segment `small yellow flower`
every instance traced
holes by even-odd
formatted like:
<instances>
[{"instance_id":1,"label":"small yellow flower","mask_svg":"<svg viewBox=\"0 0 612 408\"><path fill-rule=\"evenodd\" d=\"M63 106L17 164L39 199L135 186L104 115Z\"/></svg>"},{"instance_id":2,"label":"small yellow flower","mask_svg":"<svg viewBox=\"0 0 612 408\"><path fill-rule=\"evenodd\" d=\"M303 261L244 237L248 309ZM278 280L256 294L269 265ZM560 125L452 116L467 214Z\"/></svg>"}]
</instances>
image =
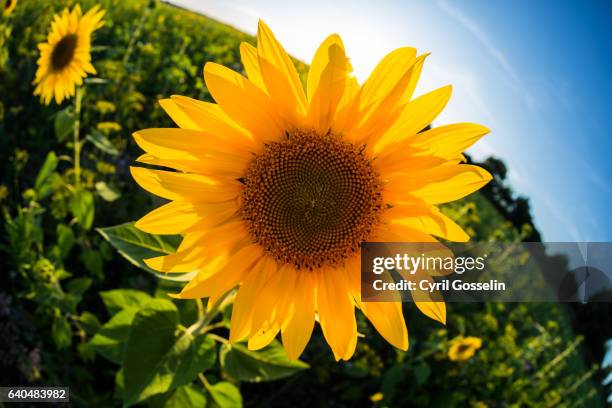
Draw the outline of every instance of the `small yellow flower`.
<instances>
[{"instance_id":1,"label":"small yellow flower","mask_svg":"<svg viewBox=\"0 0 612 408\"><path fill-rule=\"evenodd\" d=\"M17 0L4 0L4 2L2 8L2 14L3 16L7 16L11 14L15 8L17 4Z\"/></svg>"},{"instance_id":2,"label":"small yellow flower","mask_svg":"<svg viewBox=\"0 0 612 408\"><path fill-rule=\"evenodd\" d=\"M74 95L76 87L82 84L85 77L89 74L95 74L96 70L91 63L91 34L103 25L102 19L105 13L97 5L83 15L79 5L76 5L71 12L66 8L61 13L54 16L46 42L38 45L40 56L37 62L38 66L35 76L34 84L36 85L34 95L40 95L41 101L48 105L54 97L56 104L61 104L64 99Z\"/></svg>"},{"instance_id":3,"label":"small yellow flower","mask_svg":"<svg viewBox=\"0 0 612 408\"><path fill-rule=\"evenodd\" d=\"M107 135L111 133L120 131L122 128L120 124L115 122L101 122L97 124L98 131L99 130Z\"/></svg>"},{"instance_id":4,"label":"small yellow flower","mask_svg":"<svg viewBox=\"0 0 612 408\"><path fill-rule=\"evenodd\" d=\"M370 396L370 400L373 402L378 402L382 400L383 400L384 396L382 392L378 392Z\"/></svg>"},{"instance_id":5,"label":"small yellow flower","mask_svg":"<svg viewBox=\"0 0 612 408\"><path fill-rule=\"evenodd\" d=\"M474 408L488 408L488 405L485 403L481 401L479 401L474 404Z\"/></svg>"},{"instance_id":6,"label":"small yellow flower","mask_svg":"<svg viewBox=\"0 0 612 408\"><path fill-rule=\"evenodd\" d=\"M448 354L448 358L452 361L464 361L469 359L474 356L476 351L481 348L482 344L482 340L477 337L468 337L458 336L451 340L449 349Z\"/></svg>"},{"instance_id":7,"label":"small yellow flower","mask_svg":"<svg viewBox=\"0 0 612 408\"><path fill-rule=\"evenodd\" d=\"M408 338L399 292L391 302L362 302L360 294L360 244L365 241L398 242L436 242L436 236L453 241L467 241L470 237L436 206L465 197L488 183L492 176L480 167L464 164L461 152L489 131L483 126L466 123L443 126L424 131L442 110L452 94L450 85L412 99L427 54L417 56L416 48L404 47L389 53L361 86L356 79L339 35L333 34L322 43L312 60L305 90L291 59L266 24L260 21L256 47L244 42L239 49L247 77L210 61L204 66L205 83L216 104L177 95L159 102L180 129L146 129L135 133L135 142L146 152L138 162L179 170L175 172L132 166L132 177L147 191L172 201L138 220L135 227L153 234L183 234L183 240L175 254L144 260L150 268L171 273L197 271L197 275L180 291L179 298L210 298L213 303L234 288L239 286L231 316L230 342L247 340L249 349L262 349L279 334L290 358L298 358L308 343L317 320L336 360L352 357L358 338L355 310L359 308L388 342L406 351ZM446 304L423 297L414 303L425 315L445 323Z\"/></svg>"},{"instance_id":8,"label":"small yellow flower","mask_svg":"<svg viewBox=\"0 0 612 408\"><path fill-rule=\"evenodd\" d=\"M114 103L108 101L100 100L102 101L97 101L95 105L96 109L102 114L113 113L116 111L116 107Z\"/></svg>"}]
</instances>

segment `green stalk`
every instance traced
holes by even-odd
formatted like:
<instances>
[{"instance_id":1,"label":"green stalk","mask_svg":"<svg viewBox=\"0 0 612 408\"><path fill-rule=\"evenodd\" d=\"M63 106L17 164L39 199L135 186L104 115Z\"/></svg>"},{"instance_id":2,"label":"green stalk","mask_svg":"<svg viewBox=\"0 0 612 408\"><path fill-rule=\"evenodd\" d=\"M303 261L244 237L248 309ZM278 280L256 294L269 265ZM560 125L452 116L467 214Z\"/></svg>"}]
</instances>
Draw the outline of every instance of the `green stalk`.
<instances>
[{"instance_id":1,"label":"green stalk","mask_svg":"<svg viewBox=\"0 0 612 408\"><path fill-rule=\"evenodd\" d=\"M74 103L75 118L74 125L73 133L74 155L74 164L75 186L78 192L80 188L81 171L80 162L81 145L80 136L80 116L81 112L82 100L83 91L81 87L76 87L76 93Z\"/></svg>"},{"instance_id":2,"label":"green stalk","mask_svg":"<svg viewBox=\"0 0 612 408\"><path fill-rule=\"evenodd\" d=\"M198 335L204 330L205 330L218 313L220 307L228 296L233 293L233 289L227 292L216 301L208 312L204 313L193 325L188 328L188 331L194 336Z\"/></svg>"}]
</instances>

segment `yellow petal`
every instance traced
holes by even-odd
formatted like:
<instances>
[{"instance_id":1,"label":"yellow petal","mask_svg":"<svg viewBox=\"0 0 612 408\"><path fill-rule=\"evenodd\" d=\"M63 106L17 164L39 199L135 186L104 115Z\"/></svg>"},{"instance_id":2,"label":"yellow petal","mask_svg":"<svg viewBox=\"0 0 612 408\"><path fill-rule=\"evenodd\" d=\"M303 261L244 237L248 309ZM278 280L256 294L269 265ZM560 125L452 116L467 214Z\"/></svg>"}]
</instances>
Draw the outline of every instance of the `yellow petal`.
<instances>
[{"instance_id":1,"label":"yellow petal","mask_svg":"<svg viewBox=\"0 0 612 408\"><path fill-rule=\"evenodd\" d=\"M429 52L416 58L415 62L411 69L411 75L409 83L404 92L404 94L401 99L405 102L409 102L411 99L418 83L420 76L425 60L429 56Z\"/></svg>"},{"instance_id":2,"label":"yellow petal","mask_svg":"<svg viewBox=\"0 0 612 408\"><path fill-rule=\"evenodd\" d=\"M203 257L204 253L204 248L194 248L189 250L179 251L175 253L163 256L145 259L143 261L148 267L157 271L169 273L178 273L191 272L199 269L209 261L208 259Z\"/></svg>"},{"instance_id":3,"label":"yellow petal","mask_svg":"<svg viewBox=\"0 0 612 408\"><path fill-rule=\"evenodd\" d=\"M291 59L282 46L276 39L274 35L268 26L261 20L259 22L257 36L257 50L259 56L272 64L287 80L294 96L297 106L298 113L305 115L307 106L306 99L302 85L294 65Z\"/></svg>"},{"instance_id":4,"label":"yellow petal","mask_svg":"<svg viewBox=\"0 0 612 408\"><path fill-rule=\"evenodd\" d=\"M415 301L417 308L424 314L428 317L441 323L446 325L446 309L445 302L435 301Z\"/></svg>"},{"instance_id":5,"label":"yellow petal","mask_svg":"<svg viewBox=\"0 0 612 408\"><path fill-rule=\"evenodd\" d=\"M351 131L359 121L360 117L359 112L359 99L360 95L359 90L359 85L357 79L353 76L348 76L345 80L345 88L341 99L338 106L332 129L334 133L349 136Z\"/></svg>"},{"instance_id":6,"label":"yellow petal","mask_svg":"<svg viewBox=\"0 0 612 408\"><path fill-rule=\"evenodd\" d=\"M436 118L446 105L452 93L452 87L449 85L428 93L417 98L409 103L405 106L396 122L391 126L377 143L375 147L376 152L381 150L385 144L395 142L407 137L411 137L429 125Z\"/></svg>"},{"instance_id":7,"label":"yellow petal","mask_svg":"<svg viewBox=\"0 0 612 408\"><path fill-rule=\"evenodd\" d=\"M298 102L295 95L288 78L282 74L277 67L260 55L259 58L259 65L261 70L267 93L281 118L286 129L292 129L302 127L305 110L298 106Z\"/></svg>"},{"instance_id":8,"label":"yellow petal","mask_svg":"<svg viewBox=\"0 0 612 408\"><path fill-rule=\"evenodd\" d=\"M214 273L197 277L187 286L181 292L181 298L192 298L219 297L242 282L251 271L262 256L263 252L260 246L251 244L241 248L228 259L227 263L214 271Z\"/></svg>"},{"instance_id":9,"label":"yellow petal","mask_svg":"<svg viewBox=\"0 0 612 408\"><path fill-rule=\"evenodd\" d=\"M233 220L207 230L203 230L190 234L186 234L176 253L144 260L147 265L153 269L165 272L189 272L202 266L221 256L230 256L233 251L244 241L248 238L248 233L242 220Z\"/></svg>"},{"instance_id":10,"label":"yellow petal","mask_svg":"<svg viewBox=\"0 0 612 408\"><path fill-rule=\"evenodd\" d=\"M386 200L392 202L406 202L415 201L412 197L416 197L422 201L432 204L452 201L461 198L470 193L477 190L487 183L491 178L488 172L477 166L461 164L446 164L434 168L422 171L415 171L408 173L394 173L386 177L386 183L384 193Z\"/></svg>"},{"instance_id":11,"label":"yellow petal","mask_svg":"<svg viewBox=\"0 0 612 408\"><path fill-rule=\"evenodd\" d=\"M460 242L467 242L470 238L460 226L433 206L407 205L402 205L389 209L385 216L393 220L392 222L408 226L428 234L434 235L451 241Z\"/></svg>"},{"instance_id":12,"label":"yellow petal","mask_svg":"<svg viewBox=\"0 0 612 408\"><path fill-rule=\"evenodd\" d=\"M133 134L136 143L145 151L159 157L168 158L180 158L197 159L203 156L220 154L236 156L245 160L250 159L251 155L246 149L238 147L224 139L200 130L193 130L170 128L152 128L138 131Z\"/></svg>"},{"instance_id":13,"label":"yellow petal","mask_svg":"<svg viewBox=\"0 0 612 408\"><path fill-rule=\"evenodd\" d=\"M409 47L404 47L395 50L386 55L379 63L363 85L361 91L360 107L365 107L374 106L388 95L402 79L414 64L416 59L416 49Z\"/></svg>"},{"instance_id":14,"label":"yellow petal","mask_svg":"<svg viewBox=\"0 0 612 408\"><path fill-rule=\"evenodd\" d=\"M372 323L378 332L390 343L394 346L403 350L407 350L409 345L408 334L404 318L402 312L402 302L367 302L361 303L361 310Z\"/></svg>"},{"instance_id":15,"label":"yellow petal","mask_svg":"<svg viewBox=\"0 0 612 408\"><path fill-rule=\"evenodd\" d=\"M248 350L259 350L265 347L271 343L279 332L278 324L274 326L266 326L250 337L248 341Z\"/></svg>"},{"instance_id":16,"label":"yellow petal","mask_svg":"<svg viewBox=\"0 0 612 408\"><path fill-rule=\"evenodd\" d=\"M278 303L284 292L281 286L282 276L284 268L278 270L276 262L270 259L263 267L263 274L269 278L262 284L257 296L257 301L252 305L253 311L253 316L251 329L251 333L254 334L262 329L271 328L275 320Z\"/></svg>"},{"instance_id":17,"label":"yellow petal","mask_svg":"<svg viewBox=\"0 0 612 408\"><path fill-rule=\"evenodd\" d=\"M419 310L428 317L441 323L446 325L446 306L441 294L437 291L432 292L426 291L418 290L412 292L414 302ZM421 280L426 280L432 283L434 282L433 278L421 271L417 271L416 279Z\"/></svg>"},{"instance_id":18,"label":"yellow petal","mask_svg":"<svg viewBox=\"0 0 612 408\"><path fill-rule=\"evenodd\" d=\"M402 113L402 108L408 101L407 92L411 93L409 87L414 83L413 78L413 73L418 66L417 63L422 60L427 56L420 56L413 64L404 66L405 70L402 75L398 77L397 82L391 85L387 94L381 97L378 102L373 103L367 113L364 113L364 118L358 128L354 130L352 136L356 143L361 144L366 144L369 151L373 151L373 147L385 132L395 124Z\"/></svg>"},{"instance_id":19,"label":"yellow petal","mask_svg":"<svg viewBox=\"0 0 612 408\"><path fill-rule=\"evenodd\" d=\"M307 344L311 336L314 327L315 315L314 299L315 287L313 281L312 274L308 273L298 273L297 279L288 308L290 315L282 329L282 341L287 354L290 359L297 359L301 355Z\"/></svg>"},{"instance_id":20,"label":"yellow petal","mask_svg":"<svg viewBox=\"0 0 612 408\"><path fill-rule=\"evenodd\" d=\"M377 242L438 242L435 238L426 233L405 225L399 224L388 223L382 230L377 238Z\"/></svg>"},{"instance_id":21,"label":"yellow petal","mask_svg":"<svg viewBox=\"0 0 612 408\"><path fill-rule=\"evenodd\" d=\"M208 228L213 227L225 221L235 214L238 209L237 204L231 201L222 203L207 204L205 203L193 203L180 200L168 203L152 211L136 222L135 226L141 230L151 234L178 234L187 231L198 223L198 228Z\"/></svg>"},{"instance_id":22,"label":"yellow petal","mask_svg":"<svg viewBox=\"0 0 612 408\"><path fill-rule=\"evenodd\" d=\"M343 47L335 43L330 43L325 50L319 49L315 55L316 65L323 67L319 77L314 80L314 75L309 77L309 81L316 81L317 87L309 101L309 121L315 130L322 134L331 129L336 112L344 91L349 65Z\"/></svg>"},{"instance_id":23,"label":"yellow petal","mask_svg":"<svg viewBox=\"0 0 612 408\"><path fill-rule=\"evenodd\" d=\"M194 129L196 130L200 128L170 99L162 99L158 101L160 105L171 118L180 128L189 129Z\"/></svg>"},{"instance_id":24,"label":"yellow petal","mask_svg":"<svg viewBox=\"0 0 612 408\"><path fill-rule=\"evenodd\" d=\"M183 96L175 95L170 98L201 130L230 142L236 147L255 151L255 144L249 133L244 129L240 127L226 114L221 109L217 104L201 101Z\"/></svg>"},{"instance_id":25,"label":"yellow petal","mask_svg":"<svg viewBox=\"0 0 612 408\"><path fill-rule=\"evenodd\" d=\"M448 162L448 160L444 158L433 156L421 156L411 152L410 148L402 148L398 142L393 144L386 146L383 152L389 154L377 156L375 163L381 174L404 173L417 172L437 167Z\"/></svg>"},{"instance_id":26,"label":"yellow petal","mask_svg":"<svg viewBox=\"0 0 612 408\"><path fill-rule=\"evenodd\" d=\"M222 183L208 177L200 175L147 169L139 167L130 167L132 176L139 185L148 191L154 194L167 199L174 200L185 198L195 202L221 202L235 199L240 193L241 190L239 182L231 183Z\"/></svg>"},{"instance_id":27,"label":"yellow petal","mask_svg":"<svg viewBox=\"0 0 612 408\"><path fill-rule=\"evenodd\" d=\"M352 356L356 342L356 321L354 311L354 306L350 297L348 290L344 281L335 270L329 269L325 269L318 272L317 279L317 310L320 324L325 338L332 350L336 360L344 359L346 360Z\"/></svg>"},{"instance_id":28,"label":"yellow petal","mask_svg":"<svg viewBox=\"0 0 612 408\"><path fill-rule=\"evenodd\" d=\"M310 66L307 79L307 100L311 102L319 85L320 79L324 70L325 70L328 65L330 60L329 55L329 50L334 46L339 46L344 53L344 46L339 34L332 34L323 41L315 53Z\"/></svg>"},{"instance_id":29,"label":"yellow petal","mask_svg":"<svg viewBox=\"0 0 612 408\"><path fill-rule=\"evenodd\" d=\"M265 264L271 261L266 257L262 257L256 264L246 279L242 284L239 289L233 306L230 327L230 333L229 342L236 342L246 338L251 333L252 314L253 308L255 304L259 290L268 278L262 271Z\"/></svg>"},{"instance_id":30,"label":"yellow petal","mask_svg":"<svg viewBox=\"0 0 612 408\"><path fill-rule=\"evenodd\" d=\"M261 143L276 139L282 136L285 129L273 103L264 92L246 78L219 64L209 62L205 65L204 72L206 84L213 97L224 112L241 126L248 130L255 139Z\"/></svg>"},{"instance_id":31,"label":"yellow petal","mask_svg":"<svg viewBox=\"0 0 612 408\"><path fill-rule=\"evenodd\" d=\"M240 45L240 51L241 61L243 65L247 75L248 79L261 89L266 90L265 85L260 71L257 50L255 47L248 43L242 42Z\"/></svg>"},{"instance_id":32,"label":"yellow petal","mask_svg":"<svg viewBox=\"0 0 612 408\"><path fill-rule=\"evenodd\" d=\"M200 161L192 157L177 158L171 159L166 158L162 159L154 155L148 153L144 153L135 160L138 162L155 166L164 167L190 173L199 173L202 167Z\"/></svg>"},{"instance_id":33,"label":"yellow petal","mask_svg":"<svg viewBox=\"0 0 612 408\"><path fill-rule=\"evenodd\" d=\"M464 197L481 188L491 180L492 176L485 170L477 166L467 165L464 164L455 166L459 168L455 174L444 180L437 182L433 182L413 192L415 196L431 204L438 204L457 200Z\"/></svg>"},{"instance_id":34,"label":"yellow petal","mask_svg":"<svg viewBox=\"0 0 612 408\"><path fill-rule=\"evenodd\" d=\"M416 135L413 141L413 145L426 150L427 154L438 156L450 159L458 156L477 141L483 136L489 133L489 129L481 125L469 123L458 123L434 128Z\"/></svg>"}]
</instances>

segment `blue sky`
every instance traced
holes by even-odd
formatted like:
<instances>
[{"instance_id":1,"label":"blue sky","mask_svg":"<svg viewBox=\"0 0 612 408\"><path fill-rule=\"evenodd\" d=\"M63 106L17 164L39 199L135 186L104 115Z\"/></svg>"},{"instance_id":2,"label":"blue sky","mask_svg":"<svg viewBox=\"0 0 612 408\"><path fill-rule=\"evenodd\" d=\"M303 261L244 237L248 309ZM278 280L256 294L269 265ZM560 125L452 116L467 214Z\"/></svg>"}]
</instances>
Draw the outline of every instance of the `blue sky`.
<instances>
[{"instance_id":1,"label":"blue sky","mask_svg":"<svg viewBox=\"0 0 612 408\"><path fill-rule=\"evenodd\" d=\"M493 154L502 158L509 166L509 177L514 190L530 198L537 226L547 241L612 241L612 131L610 118L612 111L612 4L608 1L568 2L540 1L491 2L479 1L346 1L312 0L303 2L238 0L227 2L200 0L172 0L177 4L196 10L250 33L255 33L259 17L266 21L291 54L308 63L322 39L335 31L342 36L358 78L362 81L386 53L400 46L414 46L421 52L430 52L417 94L451 83L454 88L453 96L444 113L436 120L435 125L464 121L483 123L493 131L469 152L478 159Z\"/></svg>"}]
</instances>

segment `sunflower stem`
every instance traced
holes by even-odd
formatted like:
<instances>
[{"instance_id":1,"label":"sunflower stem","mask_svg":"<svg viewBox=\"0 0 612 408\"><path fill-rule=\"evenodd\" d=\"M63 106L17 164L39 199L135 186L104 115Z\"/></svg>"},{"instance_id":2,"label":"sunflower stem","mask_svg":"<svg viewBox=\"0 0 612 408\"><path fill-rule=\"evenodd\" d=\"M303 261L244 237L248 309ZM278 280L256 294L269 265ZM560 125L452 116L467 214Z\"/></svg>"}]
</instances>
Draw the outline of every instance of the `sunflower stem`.
<instances>
[{"instance_id":1,"label":"sunflower stem","mask_svg":"<svg viewBox=\"0 0 612 408\"><path fill-rule=\"evenodd\" d=\"M80 162L81 145L80 138L80 119L82 100L82 96L83 92L81 87L77 87L76 90L74 104L75 117L73 133L74 155L74 164L75 186L77 191L81 190L80 189L80 178L81 173Z\"/></svg>"},{"instance_id":2,"label":"sunflower stem","mask_svg":"<svg viewBox=\"0 0 612 408\"><path fill-rule=\"evenodd\" d=\"M202 300L200 298L196 298L195 301L197 306L198 320L199 321L203 319L204 315L204 308Z\"/></svg>"},{"instance_id":3,"label":"sunflower stem","mask_svg":"<svg viewBox=\"0 0 612 408\"><path fill-rule=\"evenodd\" d=\"M210 323L216 316L220 310L220 306L224 303L225 299L234 291L230 290L220 297L207 312L202 315L195 323L188 328L188 331L194 336L200 334Z\"/></svg>"}]
</instances>

